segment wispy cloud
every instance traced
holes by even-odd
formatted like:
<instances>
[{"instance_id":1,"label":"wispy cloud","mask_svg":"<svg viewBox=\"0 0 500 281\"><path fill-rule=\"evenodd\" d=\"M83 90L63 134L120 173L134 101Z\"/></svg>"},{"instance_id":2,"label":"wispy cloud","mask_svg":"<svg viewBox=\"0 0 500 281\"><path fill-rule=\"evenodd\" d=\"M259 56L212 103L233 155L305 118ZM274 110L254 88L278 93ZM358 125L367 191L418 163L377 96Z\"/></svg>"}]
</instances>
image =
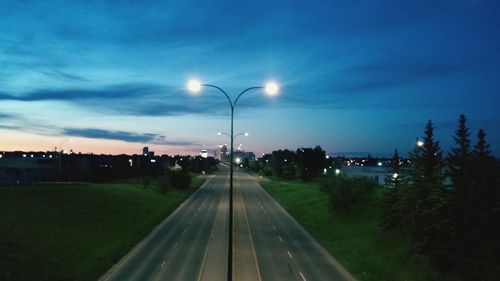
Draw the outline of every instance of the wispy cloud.
<instances>
[{"instance_id":1,"label":"wispy cloud","mask_svg":"<svg viewBox=\"0 0 500 281\"><path fill-rule=\"evenodd\" d=\"M176 141L168 140L166 136L157 134L147 133L138 133L123 131L116 131L100 129L90 128L64 128L61 132L65 135L77 137L81 137L98 139L117 140L128 142L147 143L163 145L185 146L192 145L197 145L197 143L188 141Z\"/></svg>"}]
</instances>

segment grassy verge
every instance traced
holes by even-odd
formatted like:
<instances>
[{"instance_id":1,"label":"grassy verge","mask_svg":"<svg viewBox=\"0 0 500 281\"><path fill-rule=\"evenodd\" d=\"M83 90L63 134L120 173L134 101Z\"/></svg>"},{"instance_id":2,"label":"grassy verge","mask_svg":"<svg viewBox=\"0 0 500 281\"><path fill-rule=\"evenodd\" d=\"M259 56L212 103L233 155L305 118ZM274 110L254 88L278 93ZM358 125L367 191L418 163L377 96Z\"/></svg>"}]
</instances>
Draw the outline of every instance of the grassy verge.
<instances>
[{"instance_id":1,"label":"grassy verge","mask_svg":"<svg viewBox=\"0 0 500 281\"><path fill-rule=\"evenodd\" d=\"M406 281L440 280L435 271L429 264L426 258L411 251L411 242L408 237L396 232L383 232L379 227L381 216L377 203L381 195L381 190L377 190L376 200L354 213L349 215L340 214L330 210L327 194L319 191L319 181L314 181L306 184L300 181L284 181L272 178L261 180L261 184L270 195L276 200L313 236L360 281Z\"/></svg>"},{"instance_id":2,"label":"grassy verge","mask_svg":"<svg viewBox=\"0 0 500 281\"><path fill-rule=\"evenodd\" d=\"M93 184L86 186L18 186L0 188L0 280L95 280L125 254L153 228L174 210L206 180L200 177L193 179L191 188L187 190L169 190L166 195L160 195L155 188L144 190L139 181L127 181L122 183L104 184Z\"/></svg>"}]
</instances>

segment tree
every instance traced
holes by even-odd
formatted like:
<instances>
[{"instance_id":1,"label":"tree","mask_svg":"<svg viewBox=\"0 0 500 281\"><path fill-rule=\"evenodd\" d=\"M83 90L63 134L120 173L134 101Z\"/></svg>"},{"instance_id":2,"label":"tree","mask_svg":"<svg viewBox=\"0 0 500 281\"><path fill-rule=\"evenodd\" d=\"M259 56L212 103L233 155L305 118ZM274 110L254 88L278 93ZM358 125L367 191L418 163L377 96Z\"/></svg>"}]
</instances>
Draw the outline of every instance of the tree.
<instances>
[{"instance_id":1,"label":"tree","mask_svg":"<svg viewBox=\"0 0 500 281\"><path fill-rule=\"evenodd\" d=\"M488 241L492 242L496 241L495 245L485 245L490 251L496 247L497 253L497 258L499 258L500 252L498 239L500 232L497 227L492 227L500 222L500 192L499 173L498 163L492 155L489 149L489 145L486 141L486 135L483 129L480 129L477 135L477 142L472 153L470 169L471 181L470 209L472 213L470 216L470 230L477 230L468 234L475 236L469 237L481 242Z\"/></svg>"},{"instance_id":2,"label":"tree","mask_svg":"<svg viewBox=\"0 0 500 281\"><path fill-rule=\"evenodd\" d=\"M272 172L274 176L290 179L295 176L294 161L295 163L295 153L292 151L286 149L284 150L272 151L271 168Z\"/></svg>"},{"instance_id":3,"label":"tree","mask_svg":"<svg viewBox=\"0 0 500 281\"><path fill-rule=\"evenodd\" d=\"M470 165L472 154L470 148L470 135L469 130L466 126L466 117L462 114L459 119L459 126L455 133L454 139L456 147L451 148L451 153L449 153L447 164L447 174L450 178L452 183L453 193L455 203L459 205L459 209L462 210L461 213L456 215L463 218L468 209L465 208L468 204L471 194L471 186Z\"/></svg>"},{"instance_id":4,"label":"tree","mask_svg":"<svg viewBox=\"0 0 500 281\"><path fill-rule=\"evenodd\" d=\"M320 146L316 146L314 149L310 148L303 148L297 149L296 154L296 159L299 176L300 176L302 180L307 181L311 180L313 177L318 176L326 165L326 154L324 150Z\"/></svg>"},{"instance_id":5,"label":"tree","mask_svg":"<svg viewBox=\"0 0 500 281\"><path fill-rule=\"evenodd\" d=\"M386 189L381 203L383 220L382 221L382 227L386 230L396 228L400 228L404 217L406 216L404 205L402 200L403 192L402 188L404 183L401 169L402 163L396 148L390 162L391 172L386 178L386 182L388 183L387 191Z\"/></svg>"},{"instance_id":6,"label":"tree","mask_svg":"<svg viewBox=\"0 0 500 281\"><path fill-rule=\"evenodd\" d=\"M449 223L449 216L448 211L449 195L443 186L444 176L443 171L444 163L439 142L434 140L434 127L430 119L426 126L423 146L416 146L411 155L411 161L413 165L411 176L412 183L405 190L403 201L403 205L407 215L402 223L409 232L413 234L418 243L418 247L423 251L428 253L433 256L441 256L443 253L442 243L449 237L447 231Z\"/></svg>"}]
</instances>

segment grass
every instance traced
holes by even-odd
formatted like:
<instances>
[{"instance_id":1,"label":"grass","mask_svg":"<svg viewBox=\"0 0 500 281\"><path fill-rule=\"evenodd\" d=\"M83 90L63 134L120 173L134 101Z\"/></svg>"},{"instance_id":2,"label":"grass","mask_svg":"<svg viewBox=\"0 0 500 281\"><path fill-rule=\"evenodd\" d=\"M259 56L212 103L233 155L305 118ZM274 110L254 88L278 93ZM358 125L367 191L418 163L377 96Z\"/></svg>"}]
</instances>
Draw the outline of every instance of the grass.
<instances>
[{"instance_id":1,"label":"grass","mask_svg":"<svg viewBox=\"0 0 500 281\"><path fill-rule=\"evenodd\" d=\"M356 212L348 215L331 211L327 194L319 191L319 181L304 183L298 180L284 181L273 178L263 179L260 183L269 194L276 200L349 271L360 281L406 281L443 280L430 265L428 260L423 256L412 252L412 244L409 238L395 231L383 232L379 227L381 216L377 203L382 195L382 191L378 190L372 203L365 206Z\"/></svg>"},{"instance_id":2,"label":"grass","mask_svg":"<svg viewBox=\"0 0 500 281\"><path fill-rule=\"evenodd\" d=\"M193 178L191 189L185 190L169 190L166 195L160 195L155 187L144 190L140 181L131 180L121 183L84 185L80 186L22 186L0 187L0 280L96 280L160 222L174 210L204 182L205 178Z\"/></svg>"}]
</instances>

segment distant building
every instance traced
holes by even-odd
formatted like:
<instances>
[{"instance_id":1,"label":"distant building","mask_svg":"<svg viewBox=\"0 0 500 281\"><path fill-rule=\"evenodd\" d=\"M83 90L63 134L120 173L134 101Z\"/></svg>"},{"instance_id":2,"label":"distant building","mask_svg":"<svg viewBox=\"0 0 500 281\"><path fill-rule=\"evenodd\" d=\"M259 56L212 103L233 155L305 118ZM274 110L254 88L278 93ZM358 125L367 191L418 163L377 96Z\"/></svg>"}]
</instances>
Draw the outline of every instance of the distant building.
<instances>
[{"instance_id":1,"label":"distant building","mask_svg":"<svg viewBox=\"0 0 500 281\"><path fill-rule=\"evenodd\" d=\"M208 157L208 153L206 149L202 149L200 152L200 156L203 158L207 158Z\"/></svg>"},{"instance_id":2,"label":"distant building","mask_svg":"<svg viewBox=\"0 0 500 281\"><path fill-rule=\"evenodd\" d=\"M143 148L143 152L142 155L145 156L154 157L154 153L153 151L149 151L149 146L148 148L147 146Z\"/></svg>"}]
</instances>

